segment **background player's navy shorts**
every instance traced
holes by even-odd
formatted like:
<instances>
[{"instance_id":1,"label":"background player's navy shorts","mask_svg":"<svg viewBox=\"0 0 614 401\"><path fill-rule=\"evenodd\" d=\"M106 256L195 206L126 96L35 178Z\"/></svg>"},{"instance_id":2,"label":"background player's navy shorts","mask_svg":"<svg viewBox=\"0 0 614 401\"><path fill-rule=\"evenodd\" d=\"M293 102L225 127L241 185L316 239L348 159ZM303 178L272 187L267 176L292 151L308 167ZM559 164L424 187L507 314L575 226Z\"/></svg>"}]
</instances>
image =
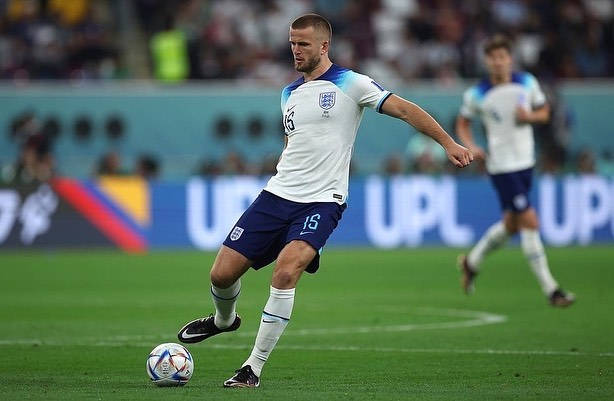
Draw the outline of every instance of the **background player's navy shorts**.
<instances>
[{"instance_id":1,"label":"background player's navy shorts","mask_svg":"<svg viewBox=\"0 0 614 401\"><path fill-rule=\"evenodd\" d=\"M276 260L283 247L292 240L304 240L318 252L305 271L315 273L319 267L320 252L330 235L336 227L347 205L340 205L334 202L324 202L300 203L287 200L263 190L246 211L245 211L224 241L224 245L237 251L252 261L254 269L258 269Z\"/></svg>"},{"instance_id":2,"label":"background player's navy shorts","mask_svg":"<svg viewBox=\"0 0 614 401\"><path fill-rule=\"evenodd\" d=\"M532 167L527 169L514 172L490 175L492 181L496 189L502 209L517 212L522 212L530 207L530 202L529 195L531 188L533 171Z\"/></svg>"}]
</instances>

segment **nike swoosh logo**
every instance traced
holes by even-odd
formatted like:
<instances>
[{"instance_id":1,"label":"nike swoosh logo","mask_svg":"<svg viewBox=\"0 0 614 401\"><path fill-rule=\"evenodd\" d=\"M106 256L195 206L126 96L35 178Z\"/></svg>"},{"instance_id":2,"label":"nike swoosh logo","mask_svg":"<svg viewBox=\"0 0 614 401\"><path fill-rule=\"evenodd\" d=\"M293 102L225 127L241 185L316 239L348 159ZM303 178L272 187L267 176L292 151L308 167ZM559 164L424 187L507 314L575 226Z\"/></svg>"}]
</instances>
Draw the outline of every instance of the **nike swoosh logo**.
<instances>
[{"instance_id":1,"label":"nike swoosh logo","mask_svg":"<svg viewBox=\"0 0 614 401\"><path fill-rule=\"evenodd\" d=\"M315 232L305 231L301 231L300 234L301 235L310 233L314 233Z\"/></svg>"},{"instance_id":2,"label":"nike swoosh logo","mask_svg":"<svg viewBox=\"0 0 614 401\"><path fill-rule=\"evenodd\" d=\"M186 332L185 331L182 335L182 338L192 338L205 335L206 334L189 334Z\"/></svg>"},{"instance_id":3,"label":"nike swoosh logo","mask_svg":"<svg viewBox=\"0 0 614 401\"><path fill-rule=\"evenodd\" d=\"M264 320L263 318L262 322L265 323L276 323L276 321L274 320Z\"/></svg>"}]
</instances>

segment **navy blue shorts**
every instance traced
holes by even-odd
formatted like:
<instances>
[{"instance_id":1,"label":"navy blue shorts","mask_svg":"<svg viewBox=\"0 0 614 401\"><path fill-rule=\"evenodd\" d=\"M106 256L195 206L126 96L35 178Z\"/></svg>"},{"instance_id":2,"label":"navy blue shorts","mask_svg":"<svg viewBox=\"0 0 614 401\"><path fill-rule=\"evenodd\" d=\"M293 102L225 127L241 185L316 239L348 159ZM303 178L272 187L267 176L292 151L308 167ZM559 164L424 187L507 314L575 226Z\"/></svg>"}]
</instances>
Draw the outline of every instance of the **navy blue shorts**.
<instances>
[{"instance_id":1,"label":"navy blue shorts","mask_svg":"<svg viewBox=\"0 0 614 401\"><path fill-rule=\"evenodd\" d=\"M263 190L239 219L225 240L224 245L237 251L253 262L252 267L258 269L269 264L275 260L285 245L293 240L304 240L318 252L305 271L315 273L319 267L319 261L320 253L328 238L336 227L347 205L342 205L332 202L299 203L287 200Z\"/></svg>"},{"instance_id":2,"label":"navy blue shorts","mask_svg":"<svg viewBox=\"0 0 614 401\"><path fill-rule=\"evenodd\" d=\"M500 201L501 207L504 211L521 212L526 210L531 206L529 196L531 188L533 171L532 167L527 169L514 172L490 175L492 182L495 187Z\"/></svg>"}]
</instances>

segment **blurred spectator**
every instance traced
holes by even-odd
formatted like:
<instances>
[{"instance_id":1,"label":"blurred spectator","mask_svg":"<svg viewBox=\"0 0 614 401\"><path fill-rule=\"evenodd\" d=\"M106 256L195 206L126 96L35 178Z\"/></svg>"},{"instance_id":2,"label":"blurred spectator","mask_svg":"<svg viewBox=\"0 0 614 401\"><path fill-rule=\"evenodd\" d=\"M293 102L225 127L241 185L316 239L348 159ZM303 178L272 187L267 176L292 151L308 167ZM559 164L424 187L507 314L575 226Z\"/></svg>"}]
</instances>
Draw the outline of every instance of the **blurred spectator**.
<instances>
[{"instance_id":1,"label":"blurred spectator","mask_svg":"<svg viewBox=\"0 0 614 401\"><path fill-rule=\"evenodd\" d=\"M243 175L248 173L247 164L243 158L239 153L230 151L226 156L222 164L223 168L223 174L230 175Z\"/></svg>"},{"instance_id":2,"label":"blurred spectator","mask_svg":"<svg viewBox=\"0 0 614 401\"><path fill-rule=\"evenodd\" d=\"M96 175L101 176L106 176L125 175L126 171L122 169L122 164L120 156L116 151L110 151L102 156L98 163L96 170Z\"/></svg>"},{"instance_id":3,"label":"blurred spectator","mask_svg":"<svg viewBox=\"0 0 614 401\"><path fill-rule=\"evenodd\" d=\"M581 174L594 174L596 171L595 156L592 150L588 148L581 150L577 156L577 164L576 171Z\"/></svg>"},{"instance_id":4,"label":"blurred spectator","mask_svg":"<svg viewBox=\"0 0 614 401\"><path fill-rule=\"evenodd\" d=\"M403 159L400 155L396 154L391 154L384 162L384 174L390 176L404 174L406 169L405 168L405 164Z\"/></svg>"},{"instance_id":5,"label":"blurred spectator","mask_svg":"<svg viewBox=\"0 0 614 401\"><path fill-rule=\"evenodd\" d=\"M52 155L53 131L48 129L44 130L33 112L27 112L16 118L9 132L11 139L19 145L19 154L16 163L3 171L3 179L10 182L27 183L35 181L43 182L49 180L52 176L54 172L54 160Z\"/></svg>"},{"instance_id":6,"label":"blurred spectator","mask_svg":"<svg viewBox=\"0 0 614 401\"><path fill-rule=\"evenodd\" d=\"M112 24L105 18L106 12L102 10L111 6L108 2L91 2L87 0L8 0L4 15L0 15L0 78L19 80L40 79L96 79L117 77L116 71L119 66L119 56L115 50L110 33Z\"/></svg>"},{"instance_id":7,"label":"blurred spectator","mask_svg":"<svg viewBox=\"0 0 614 401\"><path fill-rule=\"evenodd\" d=\"M137 175L147 180L155 179L159 177L160 169L160 164L157 158L151 155L141 155L138 159L135 171Z\"/></svg>"},{"instance_id":8,"label":"blurred spectator","mask_svg":"<svg viewBox=\"0 0 614 401\"><path fill-rule=\"evenodd\" d=\"M408 143L406 152L412 165L411 166L411 172L422 174L434 174L443 172L444 168L447 163L447 157L442 147L433 140L421 134L416 133L412 135Z\"/></svg>"},{"instance_id":9,"label":"blurred spectator","mask_svg":"<svg viewBox=\"0 0 614 401\"><path fill-rule=\"evenodd\" d=\"M150 45L155 76L167 81L190 79L260 79L280 85L296 75L289 64L290 54L287 42L288 23L299 14L314 11L329 17L333 25L332 56L338 63L364 71L368 67L394 76L373 76L377 79L433 78L446 83L462 78L477 77L483 73L479 59L484 38L502 30L517 41L515 51L519 68L537 72L542 78L605 77L614 75L614 6L612 0L545 0L445 1L429 2L421 0L257 0L136 0L126 3L107 0L6 0L0 24L0 77L15 79L59 78L104 79L125 76L118 48L138 51ZM126 24L140 27L142 33L132 47L120 46L119 22L110 18L131 9Z\"/></svg>"},{"instance_id":10,"label":"blurred spectator","mask_svg":"<svg viewBox=\"0 0 614 401\"><path fill-rule=\"evenodd\" d=\"M181 81L189 77L189 64L186 39L184 34L181 30L174 28L173 16L167 15L164 30L157 33L152 36L150 44L154 66L154 72L157 79L166 82L174 82Z\"/></svg>"}]
</instances>

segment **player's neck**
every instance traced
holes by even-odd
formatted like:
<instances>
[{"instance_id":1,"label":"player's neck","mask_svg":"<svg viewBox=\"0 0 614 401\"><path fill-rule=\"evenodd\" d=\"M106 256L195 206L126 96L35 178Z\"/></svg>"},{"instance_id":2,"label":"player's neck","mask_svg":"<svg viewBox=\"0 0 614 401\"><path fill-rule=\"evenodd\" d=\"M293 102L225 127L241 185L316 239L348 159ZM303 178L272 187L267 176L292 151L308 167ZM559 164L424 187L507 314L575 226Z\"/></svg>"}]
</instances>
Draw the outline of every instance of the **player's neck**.
<instances>
[{"instance_id":1,"label":"player's neck","mask_svg":"<svg viewBox=\"0 0 614 401\"><path fill-rule=\"evenodd\" d=\"M310 72L308 73L303 73L304 78L305 82L311 81L319 77L325 73L332 65L332 62L327 57L325 60L323 57L319 65Z\"/></svg>"},{"instance_id":2,"label":"player's neck","mask_svg":"<svg viewBox=\"0 0 614 401\"><path fill-rule=\"evenodd\" d=\"M511 74L506 74L508 75L490 75L489 79L490 79L491 84L494 86L501 84L505 84L506 83L511 82Z\"/></svg>"}]
</instances>

